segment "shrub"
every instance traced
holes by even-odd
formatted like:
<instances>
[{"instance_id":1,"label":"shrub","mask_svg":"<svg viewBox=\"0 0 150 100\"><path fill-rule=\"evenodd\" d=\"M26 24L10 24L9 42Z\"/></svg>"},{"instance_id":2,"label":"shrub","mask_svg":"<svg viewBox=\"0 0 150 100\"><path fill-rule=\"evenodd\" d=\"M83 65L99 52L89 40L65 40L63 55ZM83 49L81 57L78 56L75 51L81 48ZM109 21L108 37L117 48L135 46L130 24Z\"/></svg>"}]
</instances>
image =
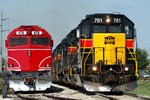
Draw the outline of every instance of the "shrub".
<instances>
[{"instance_id":1,"label":"shrub","mask_svg":"<svg viewBox=\"0 0 150 100\"><path fill-rule=\"evenodd\" d=\"M140 75L136 78L139 80L143 80L145 78L141 75Z\"/></svg>"},{"instance_id":2,"label":"shrub","mask_svg":"<svg viewBox=\"0 0 150 100\"><path fill-rule=\"evenodd\" d=\"M148 81L149 79L149 77L144 77L144 81Z\"/></svg>"},{"instance_id":3,"label":"shrub","mask_svg":"<svg viewBox=\"0 0 150 100\"><path fill-rule=\"evenodd\" d=\"M2 79L0 77L0 94L2 90Z\"/></svg>"},{"instance_id":4,"label":"shrub","mask_svg":"<svg viewBox=\"0 0 150 100\"><path fill-rule=\"evenodd\" d=\"M150 79L149 77L144 77L141 75L140 75L136 78L139 80L149 81Z\"/></svg>"}]
</instances>

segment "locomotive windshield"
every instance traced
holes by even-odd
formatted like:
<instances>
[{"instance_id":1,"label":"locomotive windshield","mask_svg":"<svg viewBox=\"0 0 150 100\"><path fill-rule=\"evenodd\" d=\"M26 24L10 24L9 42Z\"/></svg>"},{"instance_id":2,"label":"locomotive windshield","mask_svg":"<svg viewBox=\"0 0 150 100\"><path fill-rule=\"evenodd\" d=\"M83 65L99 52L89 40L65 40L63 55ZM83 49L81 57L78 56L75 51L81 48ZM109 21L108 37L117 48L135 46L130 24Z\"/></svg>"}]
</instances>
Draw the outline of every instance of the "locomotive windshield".
<instances>
[{"instance_id":1,"label":"locomotive windshield","mask_svg":"<svg viewBox=\"0 0 150 100\"><path fill-rule=\"evenodd\" d=\"M31 37L31 44L42 45L49 45L49 37Z\"/></svg>"},{"instance_id":2,"label":"locomotive windshield","mask_svg":"<svg viewBox=\"0 0 150 100\"><path fill-rule=\"evenodd\" d=\"M23 45L28 44L28 38L26 37L10 37L9 40L9 45L12 46Z\"/></svg>"},{"instance_id":3,"label":"locomotive windshield","mask_svg":"<svg viewBox=\"0 0 150 100\"><path fill-rule=\"evenodd\" d=\"M121 33L121 26L117 25L118 26L108 26L108 32L113 33Z\"/></svg>"},{"instance_id":4,"label":"locomotive windshield","mask_svg":"<svg viewBox=\"0 0 150 100\"><path fill-rule=\"evenodd\" d=\"M103 25L94 25L93 28L93 32L96 33L120 33L121 31L121 26L119 25L113 25L109 26Z\"/></svg>"},{"instance_id":5,"label":"locomotive windshield","mask_svg":"<svg viewBox=\"0 0 150 100\"><path fill-rule=\"evenodd\" d=\"M93 32L96 33L102 33L106 32L106 26L104 25L94 25L93 28Z\"/></svg>"}]
</instances>

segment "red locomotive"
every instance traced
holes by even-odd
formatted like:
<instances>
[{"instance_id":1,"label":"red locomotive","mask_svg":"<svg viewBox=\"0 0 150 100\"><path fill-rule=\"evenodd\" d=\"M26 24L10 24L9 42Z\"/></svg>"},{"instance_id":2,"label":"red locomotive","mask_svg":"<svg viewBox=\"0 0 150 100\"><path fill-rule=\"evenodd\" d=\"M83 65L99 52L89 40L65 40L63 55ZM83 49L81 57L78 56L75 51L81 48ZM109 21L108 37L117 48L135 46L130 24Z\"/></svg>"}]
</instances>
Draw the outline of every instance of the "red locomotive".
<instances>
[{"instance_id":1,"label":"red locomotive","mask_svg":"<svg viewBox=\"0 0 150 100\"><path fill-rule=\"evenodd\" d=\"M52 38L48 32L44 29L37 26L20 26L20 27L13 30L8 36L6 41L7 55L7 66L8 70L11 70L13 74L11 78L10 79L10 88L12 88L16 91L26 91L31 90L38 91L45 90L48 88L50 88L52 80L51 72L51 53L53 45L53 41Z\"/></svg>"}]
</instances>

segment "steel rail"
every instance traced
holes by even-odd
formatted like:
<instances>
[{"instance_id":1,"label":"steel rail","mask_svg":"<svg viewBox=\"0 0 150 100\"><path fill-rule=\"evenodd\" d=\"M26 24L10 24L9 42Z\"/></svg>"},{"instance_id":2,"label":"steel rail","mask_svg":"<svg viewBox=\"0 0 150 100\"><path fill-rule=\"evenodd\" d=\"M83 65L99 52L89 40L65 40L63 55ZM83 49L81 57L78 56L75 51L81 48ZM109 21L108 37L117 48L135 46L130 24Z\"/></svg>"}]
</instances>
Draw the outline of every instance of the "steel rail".
<instances>
[{"instance_id":1,"label":"steel rail","mask_svg":"<svg viewBox=\"0 0 150 100\"><path fill-rule=\"evenodd\" d=\"M43 96L54 99L55 100L80 100L82 99L78 99L68 98L62 97L58 97L51 95L47 95L43 94Z\"/></svg>"},{"instance_id":2,"label":"steel rail","mask_svg":"<svg viewBox=\"0 0 150 100\"><path fill-rule=\"evenodd\" d=\"M42 99L33 98L25 96L21 96L20 94L16 94L18 95L16 96L22 100L40 100Z\"/></svg>"}]
</instances>

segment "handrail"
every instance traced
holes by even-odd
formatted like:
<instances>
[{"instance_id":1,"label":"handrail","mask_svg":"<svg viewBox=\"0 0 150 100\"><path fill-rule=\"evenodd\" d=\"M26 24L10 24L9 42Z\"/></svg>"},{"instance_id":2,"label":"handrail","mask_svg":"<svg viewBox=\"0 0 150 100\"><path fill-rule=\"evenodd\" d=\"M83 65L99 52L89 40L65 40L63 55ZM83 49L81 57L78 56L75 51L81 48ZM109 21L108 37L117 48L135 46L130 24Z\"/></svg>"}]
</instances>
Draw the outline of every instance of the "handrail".
<instances>
[{"instance_id":1,"label":"handrail","mask_svg":"<svg viewBox=\"0 0 150 100\"><path fill-rule=\"evenodd\" d=\"M83 53L81 61L81 76L83 76L82 71L82 64L84 56L85 46L86 42L85 41L83 49ZM86 39L86 35L85 34L81 34L82 37L82 35L85 36L85 40Z\"/></svg>"},{"instance_id":2,"label":"handrail","mask_svg":"<svg viewBox=\"0 0 150 100\"><path fill-rule=\"evenodd\" d=\"M135 64L136 62L136 76L137 74L137 69L138 63L137 65L137 60L135 52L134 53L136 61ZM137 40L136 38L136 42L134 42L133 44L134 46L134 43L136 44L136 51L137 49Z\"/></svg>"},{"instance_id":3,"label":"handrail","mask_svg":"<svg viewBox=\"0 0 150 100\"><path fill-rule=\"evenodd\" d=\"M70 76L70 67L71 63L70 65L71 59L69 59L68 64L68 73ZM72 48L72 43L70 43L71 45ZM67 55L68 55L68 54L67 53Z\"/></svg>"},{"instance_id":4,"label":"handrail","mask_svg":"<svg viewBox=\"0 0 150 100\"><path fill-rule=\"evenodd\" d=\"M72 63L69 64L70 68L69 66L70 69L68 70L71 70L71 65L73 63L74 59L77 55L77 53L73 53L73 56L71 60L70 58L70 62ZM72 71L70 71L69 74L70 75L72 75Z\"/></svg>"},{"instance_id":5,"label":"handrail","mask_svg":"<svg viewBox=\"0 0 150 100\"><path fill-rule=\"evenodd\" d=\"M84 61L84 77L85 75L85 64L89 56L91 51L93 48L91 48L87 56L86 55L86 59Z\"/></svg>"},{"instance_id":6,"label":"handrail","mask_svg":"<svg viewBox=\"0 0 150 100\"><path fill-rule=\"evenodd\" d=\"M56 72L58 76L58 61L56 67L57 72Z\"/></svg>"},{"instance_id":7,"label":"handrail","mask_svg":"<svg viewBox=\"0 0 150 100\"><path fill-rule=\"evenodd\" d=\"M133 55L131 51L130 48L127 48L132 57L136 64L136 75L137 75L137 58L136 58L135 51L133 50L134 56ZM134 57L135 56L135 57Z\"/></svg>"}]
</instances>

